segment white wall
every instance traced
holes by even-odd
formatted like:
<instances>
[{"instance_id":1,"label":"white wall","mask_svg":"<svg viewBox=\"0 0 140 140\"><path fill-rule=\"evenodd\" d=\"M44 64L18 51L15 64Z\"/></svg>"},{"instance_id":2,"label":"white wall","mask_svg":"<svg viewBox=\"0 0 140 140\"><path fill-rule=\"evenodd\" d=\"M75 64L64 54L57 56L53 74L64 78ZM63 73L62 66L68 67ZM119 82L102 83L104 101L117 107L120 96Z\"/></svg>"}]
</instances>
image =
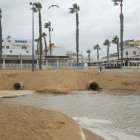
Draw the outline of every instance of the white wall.
<instances>
[{"instance_id":1,"label":"white wall","mask_svg":"<svg viewBox=\"0 0 140 140\"><path fill-rule=\"evenodd\" d=\"M123 54L124 59L125 58L129 58L135 56L135 54L132 52L136 51L136 55L139 55L140 55L140 48L136 47L126 47L125 49L124 47ZM128 56L127 57L126 52L128 52Z\"/></svg>"},{"instance_id":2,"label":"white wall","mask_svg":"<svg viewBox=\"0 0 140 140\"><path fill-rule=\"evenodd\" d=\"M2 52L3 50L3 55L32 55L32 51L31 40L21 39L13 38L15 39L10 38L8 39L3 39L3 43L2 44L3 47Z\"/></svg>"}]
</instances>

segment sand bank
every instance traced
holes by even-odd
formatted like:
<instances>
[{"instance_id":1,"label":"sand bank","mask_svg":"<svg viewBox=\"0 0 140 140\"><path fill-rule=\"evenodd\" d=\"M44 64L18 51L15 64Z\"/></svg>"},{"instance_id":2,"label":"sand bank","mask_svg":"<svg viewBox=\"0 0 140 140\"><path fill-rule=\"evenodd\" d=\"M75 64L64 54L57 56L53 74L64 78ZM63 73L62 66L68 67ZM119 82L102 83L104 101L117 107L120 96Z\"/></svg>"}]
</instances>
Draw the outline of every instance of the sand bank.
<instances>
[{"instance_id":1,"label":"sand bank","mask_svg":"<svg viewBox=\"0 0 140 140\"><path fill-rule=\"evenodd\" d=\"M25 139L36 140L34 139L41 140L91 140L101 140L101 139L89 131L90 130L83 129L83 133L81 130L78 123L77 123L71 118L67 116L62 113L54 111L37 108L28 106L18 105L12 105L4 104L0 103L0 137L2 140L6 140L10 138L10 140L14 140L16 139L21 140Z\"/></svg>"},{"instance_id":2,"label":"sand bank","mask_svg":"<svg viewBox=\"0 0 140 140\"><path fill-rule=\"evenodd\" d=\"M13 90L13 84L17 82L21 82L24 83L24 90L32 90L44 92L65 93L67 93L74 90L86 90L87 88L87 84L89 81L93 81L97 82L102 89L102 90L107 91L112 91L117 94L117 90L118 92L123 94L126 95L137 93L135 94L140 94L140 72L123 72L107 71L99 72L95 70L79 70L75 71L71 70L55 70L37 71L33 72L29 71L14 70L16 71L6 70L8 71L1 70L0 73L0 90Z\"/></svg>"}]
</instances>

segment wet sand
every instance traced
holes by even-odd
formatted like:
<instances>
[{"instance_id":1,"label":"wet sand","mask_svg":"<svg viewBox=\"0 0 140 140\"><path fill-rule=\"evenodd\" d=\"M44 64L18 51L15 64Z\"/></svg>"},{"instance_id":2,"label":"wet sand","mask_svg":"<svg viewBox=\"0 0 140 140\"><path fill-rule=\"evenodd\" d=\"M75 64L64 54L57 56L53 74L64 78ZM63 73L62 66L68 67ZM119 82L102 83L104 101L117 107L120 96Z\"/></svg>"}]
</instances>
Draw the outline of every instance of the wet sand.
<instances>
[{"instance_id":1,"label":"wet sand","mask_svg":"<svg viewBox=\"0 0 140 140\"><path fill-rule=\"evenodd\" d=\"M90 130L83 128L83 131L86 137L86 140L106 140L104 139L90 131Z\"/></svg>"}]
</instances>

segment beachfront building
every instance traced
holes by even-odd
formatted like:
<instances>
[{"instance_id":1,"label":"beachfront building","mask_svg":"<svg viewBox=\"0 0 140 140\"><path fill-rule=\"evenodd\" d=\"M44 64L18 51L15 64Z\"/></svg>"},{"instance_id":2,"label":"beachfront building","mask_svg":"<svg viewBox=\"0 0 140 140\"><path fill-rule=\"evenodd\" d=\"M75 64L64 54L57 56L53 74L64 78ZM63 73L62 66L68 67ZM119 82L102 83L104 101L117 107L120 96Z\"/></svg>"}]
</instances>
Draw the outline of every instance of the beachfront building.
<instances>
[{"instance_id":1,"label":"beachfront building","mask_svg":"<svg viewBox=\"0 0 140 140\"><path fill-rule=\"evenodd\" d=\"M32 51L31 40L21 39L15 38L11 38L9 35L8 37L3 39L2 42L2 65L0 67L2 69L31 69L32 65ZM37 58L35 58L35 65L37 62Z\"/></svg>"},{"instance_id":2,"label":"beachfront building","mask_svg":"<svg viewBox=\"0 0 140 140\"><path fill-rule=\"evenodd\" d=\"M127 40L123 42L123 66L140 66L140 42L138 39L137 41L131 40ZM103 65L105 65L109 67L115 67L120 66L120 61L121 61L120 59L118 60L118 58L117 53L113 53L109 55L109 60L107 63L107 58L106 56L101 59L103 60L101 60ZM119 58L120 58L121 58L121 54L119 50Z\"/></svg>"},{"instance_id":3,"label":"beachfront building","mask_svg":"<svg viewBox=\"0 0 140 140\"><path fill-rule=\"evenodd\" d=\"M140 48L138 47L125 47L124 50L123 54L124 58L124 66L140 66Z\"/></svg>"},{"instance_id":4,"label":"beachfront building","mask_svg":"<svg viewBox=\"0 0 140 140\"><path fill-rule=\"evenodd\" d=\"M32 67L32 41L30 40L14 38L11 38L9 35L7 38L3 39L2 46L2 64L0 67L0 69L31 69ZM65 67L69 67L73 61L73 58L69 57L71 56L66 55L66 52L64 48L53 45L52 48L52 56L51 56L48 54L46 54L46 50L43 49L42 64L42 68L44 69L48 68ZM38 49L36 42L35 44L34 63L35 70L39 68L38 63L39 65L39 57L40 59L39 52L39 47ZM44 45L43 48L45 48ZM49 53L49 50L48 51Z\"/></svg>"},{"instance_id":5,"label":"beachfront building","mask_svg":"<svg viewBox=\"0 0 140 140\"><path fill-rule=\"evenodd\" d=\"M66 55L66 50L62 47L54 45L52 48L52 55L51 56L49 55L45 55L46 65L47 68L57 68L68 67L70 62L70 57Z\"/></svg>"},{"instance_id":6,"label":"beachfront building","mask_svg":"<svg viewBox=\"0 0 140 140\"><path fill-rule=\"evenodd\" d=\"M123 42L123 45L124 49L126 47L140 47L140 40L127 40Z\"/></svg>"}]
</instances>

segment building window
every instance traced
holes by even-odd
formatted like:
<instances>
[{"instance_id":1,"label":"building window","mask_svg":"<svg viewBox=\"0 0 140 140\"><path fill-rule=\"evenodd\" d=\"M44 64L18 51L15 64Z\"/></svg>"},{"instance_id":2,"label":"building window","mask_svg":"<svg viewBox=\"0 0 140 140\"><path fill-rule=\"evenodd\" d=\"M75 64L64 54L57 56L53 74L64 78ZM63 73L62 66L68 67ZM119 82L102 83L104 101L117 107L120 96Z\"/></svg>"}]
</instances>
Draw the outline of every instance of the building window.
<instances>
[{"instance_id":1,"label":"building window","mask_svg":"<svg viewBox=\"0 0 140 140\"><path fill-rule=\"evenodd\" d=\"M6 46L6 49L9 49L9 46Z\"/></svg>"},{"instance_id":2,"label":"building window","mask_svg":"<svg viewBox=\"0 0 140 140\"><path fill-rule=\"evenodd\" d=\"M136 51L133 51L133 55L136 55Z\"/></svg>"},{"instance_id":3,"label":"building window","mask_svg":"<svg viewBox=\"0 0 140 140\"><path fill-rule=\"evenodd\" d=\"M126 51L126 55L128 56L128 51Z\"/></svg>"},{"instance_id":4,"label":"building window","mask_svg":"<svg viewBox=\"0 0 140 140\"><path fill-rule=\"evenodd\" d=\"M11 42L11 40L8 40L8 42Z\"/></svg>"},{"instance_id":5,"label":"building window","mask_svg":"<svg viewBox=\"0 0 140 140\"><path fill-rule=\"evenodd\" d=\"M29 51L26 51L26 53L29 53Z\"/></svg>"},{"instance_id":6,"label":"building window","mask_svg":"<svg viewBox=\"0 0 140 140\"><path fill-rule=\"evenodd\" d=\"M10 50L10 53L12 53L12 50Z\"/></svg>"},{"instance_id":7,"label":"building window","mask_svg":"<svg viewBox=\"0 0 140 140\"><path fill-rule=\"evenodd\" d=\"M27 49L27 47L26 46L22 46L22 49Z\"/></svg>"}]
</instances>

